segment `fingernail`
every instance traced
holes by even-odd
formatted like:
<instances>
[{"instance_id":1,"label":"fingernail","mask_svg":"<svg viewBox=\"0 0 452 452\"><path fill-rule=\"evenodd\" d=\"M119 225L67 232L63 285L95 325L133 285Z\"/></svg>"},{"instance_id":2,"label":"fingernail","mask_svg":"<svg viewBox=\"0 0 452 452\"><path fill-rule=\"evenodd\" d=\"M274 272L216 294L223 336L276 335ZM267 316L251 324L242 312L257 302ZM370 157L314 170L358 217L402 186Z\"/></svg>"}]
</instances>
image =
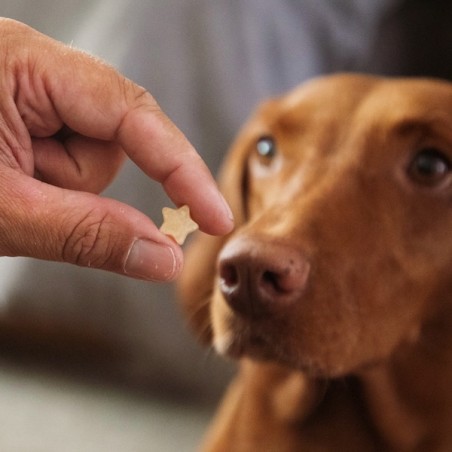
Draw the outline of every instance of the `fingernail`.
<instances>
[{"instance_id":1,"label":"fingernail","mask_svg":"<svg viewBox=\"0 0 452 452\"><path fill-rule=\"evenodd\" d=\"M225 210L226 215L232 224L234 221L234 217L231 209L229 205L225 199L222 194L220 194L220 198L223 204L224 212Z\"/></svg>"},{"instance_id":2,"label":"fingernail","mask_svg":"<svg viewBox=\"0 0 452 452\"><path fill-rule=\"evenodd\" d=\"M230 221L233 222L234 222L234 217L231 209L229 205L223 196L222 195L222 199L225 206L225 210Z\"/></svg>"},{"instance_id":3,"label":"fingernail","mask_svg":"<svg viewBox=\"0 0 452 452\"><path fill-rule=\"evenodd\" d=\"M178 266L174 252L169 246L142 239L138 239L133 244L125 263L124 270L127 275L151 281L167 281L172 279L176 272Z\"/></svg>"}]
</instances>

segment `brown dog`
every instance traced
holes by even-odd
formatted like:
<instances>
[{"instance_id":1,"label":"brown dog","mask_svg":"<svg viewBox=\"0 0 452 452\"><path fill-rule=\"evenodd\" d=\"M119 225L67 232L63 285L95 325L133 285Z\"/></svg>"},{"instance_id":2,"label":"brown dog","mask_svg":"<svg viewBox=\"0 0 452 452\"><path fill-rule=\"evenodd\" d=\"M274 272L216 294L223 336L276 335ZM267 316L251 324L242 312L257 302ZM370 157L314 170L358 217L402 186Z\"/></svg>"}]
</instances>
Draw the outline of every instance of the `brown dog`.
<instances>
[{"instance_id":1,"label":"brown dog","mask_svg":"<svg viewBox=\"0 0 452 452\"><path fill-rule=\"evenodd\" d=\"M234 211L237 227L233 234L223 239L199 235L188 252L181 288L186 312L196 332L205 341L213 344L218 353L240 360L240 368L207 439L204 450L213 452L376 451L452 451L452 85L446 82L416 79L386 79L352 75L339 75L317 79L276 100L264 103L243 129L225 163L219 182Z\"/></svg>"}]
</instances>

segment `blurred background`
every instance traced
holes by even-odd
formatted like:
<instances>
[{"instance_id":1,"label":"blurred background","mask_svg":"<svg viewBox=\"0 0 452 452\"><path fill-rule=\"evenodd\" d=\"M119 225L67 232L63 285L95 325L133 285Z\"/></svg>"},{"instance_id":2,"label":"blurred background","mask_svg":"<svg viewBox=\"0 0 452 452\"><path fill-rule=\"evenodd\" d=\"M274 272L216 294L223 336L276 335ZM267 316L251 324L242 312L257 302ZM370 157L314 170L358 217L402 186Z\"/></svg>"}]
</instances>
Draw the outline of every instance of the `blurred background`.
<instances>
[{"instance_id":1,"label":"blurred background","mask_svg":"<svg viewBox=\"0 0 452 452\"><path fill-rule=\"evenodd\" d=\"M279 94L316 75L341 71L353 71L392 75L426 75L450 78L452 74L452 4L444 0L201 0L1 0L0 15L20 20L59 40L103 58L152 93L169 116L181 128L216 174L233 136L259 100ZM173 286L144 283L104 272L21 258L0 258L0 450L8 452L125 451L195 451L221 394L234 371L234 365L217 358L212 352L197 346L178 308ZM157 183L151 182L129 161L104 195L121 200L147 213L159 226L162 206L171 204Z\"/></svg>"}]
</instances>

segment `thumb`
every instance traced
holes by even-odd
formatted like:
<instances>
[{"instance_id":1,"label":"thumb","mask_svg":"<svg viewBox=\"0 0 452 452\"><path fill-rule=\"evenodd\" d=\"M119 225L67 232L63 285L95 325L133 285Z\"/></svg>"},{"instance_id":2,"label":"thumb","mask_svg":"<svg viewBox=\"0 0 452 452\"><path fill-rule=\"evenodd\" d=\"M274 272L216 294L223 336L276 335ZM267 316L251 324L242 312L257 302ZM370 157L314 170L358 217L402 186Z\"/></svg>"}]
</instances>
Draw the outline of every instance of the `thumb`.
<instances>
[{"instance_id":1,"label":"thumb","mask_svg":"<svg viewBox=\"0 0 452 452\"><path fill-rule=\"evenodd\" d=\"M100 197L89 193L66 190L49 185L13 171L6 177L7 170L1 175L0 186L0 255L9 256L25 256L70 263L82 266L103 269L141 279L156 281L170 281L177 277L182 267L183 258L181 249L171 240L160 232L148 217L131 207L114 200Z\"/></svg>"}]
</instances>

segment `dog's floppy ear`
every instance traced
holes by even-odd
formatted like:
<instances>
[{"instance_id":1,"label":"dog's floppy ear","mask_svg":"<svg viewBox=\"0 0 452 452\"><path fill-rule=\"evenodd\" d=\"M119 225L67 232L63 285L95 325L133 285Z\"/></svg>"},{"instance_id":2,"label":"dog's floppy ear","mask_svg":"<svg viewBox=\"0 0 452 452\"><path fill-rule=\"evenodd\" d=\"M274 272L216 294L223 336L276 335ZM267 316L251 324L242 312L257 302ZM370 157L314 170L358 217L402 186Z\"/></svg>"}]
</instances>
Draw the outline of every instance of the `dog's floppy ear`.
<instances>
[{"instance_id":1,"label":"dog's floppy ear","mask_svg":"<svg viewBox=\"0 0 452 452\"><path fill-rule=\"evenodd\" d=\"M186 251L184 269L178 285L179 296L189 323L202 342L209 343L211 339L210 318L210 299L213 291L216 268L216 262L218 253L229 236L223 237L213 237L198 231ZM245 221L246 211L246 159L247 153L246 126L244 130L237 138L227 156L219 175L219 183L220 189L231 208L234 216L235 229Z\"/></svg>"}]
</instances>

